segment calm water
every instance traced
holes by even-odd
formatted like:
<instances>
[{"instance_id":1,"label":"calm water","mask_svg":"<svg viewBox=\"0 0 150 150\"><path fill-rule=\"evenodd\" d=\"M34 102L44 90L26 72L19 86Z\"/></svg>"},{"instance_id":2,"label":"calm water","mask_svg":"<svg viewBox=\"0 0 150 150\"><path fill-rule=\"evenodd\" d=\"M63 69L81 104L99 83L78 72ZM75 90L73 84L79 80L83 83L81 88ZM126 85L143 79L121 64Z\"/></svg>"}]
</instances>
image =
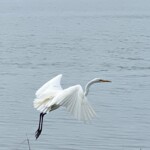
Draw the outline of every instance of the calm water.
<instances>
[{"instance_id":1,"label":"calm water","mask_svg":"<svg viewBox=\"0 0 150 150\"><path fill-rule=\"evenodd\" d=\"M0 147L4 150L27 150L26 133L29 137L32 150L131 150L150 150L150 92L149 94L150 85L150 2L139 0L124 1L114 0L111 3L107 0L97 0L89 1L81 0L75 1L64 0L63 2L58 0L46 0L42 1L36 0L29 1L17 0L12 1L8 0L4 1L0 0L0 97ZM63 74L62 86L65 88L72 85L80 83L83 87L90 79L97 77L112 80L112 83L92 86L88 97L98 116L91 123L85 124L76 120L67 112L62 108L47 115L44 119L44 126L43 133L36 142L34 135L38 125L39 114L32 106L35 91L44 83L51 78L59 73Z\"/></svg>"}]
</instances>

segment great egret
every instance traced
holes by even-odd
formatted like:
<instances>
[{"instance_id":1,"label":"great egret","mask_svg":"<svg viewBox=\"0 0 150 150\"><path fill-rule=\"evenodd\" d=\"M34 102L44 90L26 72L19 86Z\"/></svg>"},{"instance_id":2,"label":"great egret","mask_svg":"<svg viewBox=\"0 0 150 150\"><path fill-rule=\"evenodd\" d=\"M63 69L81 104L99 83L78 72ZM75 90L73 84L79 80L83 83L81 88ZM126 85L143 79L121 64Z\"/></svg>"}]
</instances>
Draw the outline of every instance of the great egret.
<instances>
[{"instance_id":1,"label":"great egret","mask_svg":"<svg viewBox=\"0 0 150 150\"><path fill-rule=\"evenodd\" d=\"M51 111L52 111L62 106L66 107L69 112L73 114L73 115L76 119L86 121L91 120L96 114L95 112L90 105L87 99L88 91L89 93L89 88L92 84L100 82L111 82L111 81L98 78L92 79L94 80L89 81L85 87L85 91L84 92L81 86L82 85L77 85L69 87L70 88L62 89L62 88L60 84L62 76L62 74L58 75L46 83L40 88L36 91L35 96L36 94L36 98L33 103L35 108L39 111L40 111L39 125L37 130L35 133L36 140L39 137L42 131L43 119L44 115Z\"/></svg>"}]
</instances>

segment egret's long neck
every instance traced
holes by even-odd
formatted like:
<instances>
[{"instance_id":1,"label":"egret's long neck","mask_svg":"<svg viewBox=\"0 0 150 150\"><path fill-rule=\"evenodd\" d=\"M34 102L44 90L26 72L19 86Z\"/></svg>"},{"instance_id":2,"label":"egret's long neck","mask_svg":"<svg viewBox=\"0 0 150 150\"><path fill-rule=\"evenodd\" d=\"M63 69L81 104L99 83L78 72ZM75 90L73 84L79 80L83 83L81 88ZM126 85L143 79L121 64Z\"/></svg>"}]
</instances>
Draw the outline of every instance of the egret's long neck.
<instances>
[{"instance_id":1,"label":"egret's long neck","mask_svg":"<svg viewBox=\"0 0 150 150\"><path fill-rule=\"evenodd\" d=\"M96 82L92 80L90 81L86 84L85 89L84 95L87 96L89 91L90 86L95 83L96 83Z\"/></svg>"}]
</instances>

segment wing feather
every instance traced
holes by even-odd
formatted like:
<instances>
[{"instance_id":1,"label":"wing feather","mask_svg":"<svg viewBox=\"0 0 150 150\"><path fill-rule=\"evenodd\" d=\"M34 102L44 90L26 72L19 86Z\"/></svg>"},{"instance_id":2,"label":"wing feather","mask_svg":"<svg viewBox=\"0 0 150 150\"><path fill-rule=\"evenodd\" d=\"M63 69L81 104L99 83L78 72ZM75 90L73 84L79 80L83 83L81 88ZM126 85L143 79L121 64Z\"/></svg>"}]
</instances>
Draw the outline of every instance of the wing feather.
<instances>
[{"instance_id":1,"label":"wing feather","mask_svg":"<svg viewBox=\"0 0 150 150\"><path fill-rule=\"evenodd\" d=\"M75 85L77 86L73 86L64 90L55 97L52 101L47 104L47 108L48 108L55 104L57 105L66 107L66 108L76 119L85 121L85 122L92 119L96 114L93 109L88 102L88 101L84 94L82 87L79 85Z\"/></svg>"},{"instance_id":2,"label":"wing feather","mask_svg":"<svg viewBox=\"0 0 150 150\"><path fill-rule=\"evenodd\" d=\"M60 91L61 93L62 89L62 88L60 84L62 76L62 74L61 74L57 76L45 83L42 87L37 90L35 94L36 96L35 100L33 102L34 108L35 108L41 112L45 111L45 109L48 107L46 107L49 102L53 100L52 99L58 95ZM49 107L48 109L46 111L49 111Z\"/></svg>"},{"instance_id":3,"label":"wing feather","mask_svg":"<svg viewBox=\"0 0 150 150\"><path fill-rule=\"evenodd\" d=\"M48 90L51 91L62 90L61 84L60 84L62 76L62 74L58 75L44 84L44 85L37 90L35 94L37 97L42 97L40 96L44 94L42 93L46 93L44 92Z\"/></svg>"}]
</instances>

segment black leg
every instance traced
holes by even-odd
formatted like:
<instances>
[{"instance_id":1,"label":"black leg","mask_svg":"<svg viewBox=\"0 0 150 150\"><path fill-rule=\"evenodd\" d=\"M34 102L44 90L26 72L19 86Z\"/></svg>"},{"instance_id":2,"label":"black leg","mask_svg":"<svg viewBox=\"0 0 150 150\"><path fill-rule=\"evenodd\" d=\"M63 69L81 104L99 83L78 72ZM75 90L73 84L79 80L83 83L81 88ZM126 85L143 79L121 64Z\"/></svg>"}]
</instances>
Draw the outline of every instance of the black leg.
<instances>
[{"instance_id":1,"label":"black leg","mask_svg":"<svg viewBox=\"0 0 150 150\"><path fill-rule=\"evenodd\" d=\"M42 131L43 121L44 115L47 113L40 113L39 124L37 131L36 130L35 135L35 136L37 140L40 135Z\"/></svg>"},{"instance_id":2,"label":"black leg","mask_svg":"<svg viewBox=\"0 0 150 150\"><path fill-rule=\"evenodd\" d=\"M35 134L36 140L38 138L41 132L41 121L42 113L40 113L39 124L37 131L36 130Z\"/></svg>"}]
</instances>

